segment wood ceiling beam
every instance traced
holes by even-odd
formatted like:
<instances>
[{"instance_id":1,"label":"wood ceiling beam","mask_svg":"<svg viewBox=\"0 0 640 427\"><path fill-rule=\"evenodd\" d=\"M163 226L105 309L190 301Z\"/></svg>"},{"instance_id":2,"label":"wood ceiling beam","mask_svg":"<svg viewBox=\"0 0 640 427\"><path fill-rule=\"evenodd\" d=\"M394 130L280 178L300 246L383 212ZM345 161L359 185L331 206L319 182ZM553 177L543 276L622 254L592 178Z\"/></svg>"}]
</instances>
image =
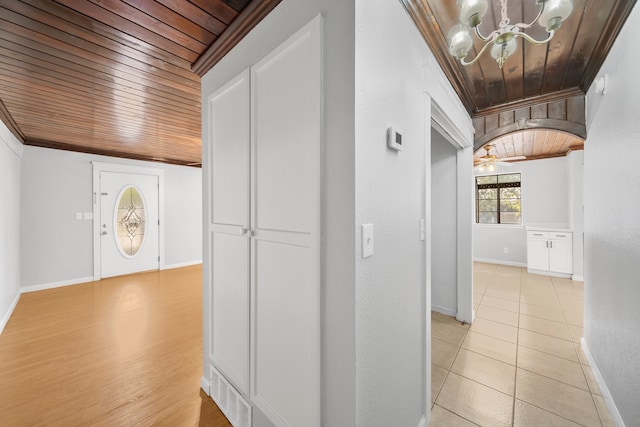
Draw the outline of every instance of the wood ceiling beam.
<instances>
[{"instance_id":1,"label":"wood ceiling beam","mask_svg":"<svg viewBox=\"0 0 640 427\"><path fill-rule=\"evenodd\" d=\"M583 138L586 131L586 126L569 122L565 120L551 119L529 119L522 122L513 123L491 131L475 139L474 144L474 152L478 150L488 143L496 139L505 135L525 130L545 129L568 133ZM560 155L566 155L564 152Z\"/></svg>"},{"instance_id":2,"label":"wood ceiling beam","mask_svg":"<svg viewBox=\"0 0 640 427\"><path fill-rule=\"evenodd\" d=\"M227 29L212 45L208 47L192 65L192 71L201 77L203 76L216 64L269 13L279 4L281 0L255 0L248 4L245 8L231 24Z\"/></svg>"},{"instance_id":3,"label":"wood ceiling beam","mask_svg":"<svg viewBox=\"0 0 640 427\"><path fill-rule=\"evenodd\" d=\"M498 114L519 109L532 107L537 105L549 103L577 96L584 96L585 94L580 88L577 87L555 92L536 96L491 107L477 111L473 114L473 118L482 117Z\"/></svg>"},{"instance_id":4,"label":"wood ceiling beam","mask_svg":"<svg viewBox=\"0 0 640 427\"><path fill-rule=\"evenodd\" d=\"M500 137L527 129L548 129L572 134L582 139L586 139L586 126L585 95L568 91L564 97L536 97L536 101L528 103L511 103L512 107L508 109L504 108L494 110L489 114L477 116L473 118L475 132L474 137L474 152L486 144Z\"/></svg>"}]
</instances>

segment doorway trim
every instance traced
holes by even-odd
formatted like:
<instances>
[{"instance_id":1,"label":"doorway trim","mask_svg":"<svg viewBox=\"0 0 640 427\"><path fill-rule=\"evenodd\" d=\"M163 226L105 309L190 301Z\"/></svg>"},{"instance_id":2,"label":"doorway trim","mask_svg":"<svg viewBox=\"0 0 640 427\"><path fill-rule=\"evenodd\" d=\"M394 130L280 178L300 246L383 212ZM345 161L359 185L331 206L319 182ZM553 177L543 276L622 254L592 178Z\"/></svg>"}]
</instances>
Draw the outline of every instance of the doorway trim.
<instances>
[{"instance_id":1,"label":"doorway trim","mask_svg":"<svg viewBox=\"0 0 640 427\"><path fill-rule=\"evenodd\" d=\"M457 196L456 204L457 224L456 229L457 233L457 254L456 258L457 268L457 306L456 319L462 322L472 323L475 316L473 309L473 261L472 250L473 246L472 235L472 228L474 208L473 204L474 190L472 185L473 179L472 169L473 159L473 141L468 139L436 101L431 99L431 124L445 139L449 141L456 150L457 178L456 190Z\"/></svg>"},{"instance_id":2,"label":"doorway trim","mask_svg":"<svg viewBox=\"0 0 640 427\"><path fill-rule=\"evenodd\" d=\"M109 172L156 176L158 177L158 216L160 224L159 229L159 246L158 251L160 259L159 264L159 270L165 270L164 243L165 225L164 210L164 170L137 166L99 162L92 161L93 175L92 199L93 213L93 280L97 281L101 280L101 256L100 233L100 217L101 209L100 184L100 172Z\"/></svg>"}]
</instances>

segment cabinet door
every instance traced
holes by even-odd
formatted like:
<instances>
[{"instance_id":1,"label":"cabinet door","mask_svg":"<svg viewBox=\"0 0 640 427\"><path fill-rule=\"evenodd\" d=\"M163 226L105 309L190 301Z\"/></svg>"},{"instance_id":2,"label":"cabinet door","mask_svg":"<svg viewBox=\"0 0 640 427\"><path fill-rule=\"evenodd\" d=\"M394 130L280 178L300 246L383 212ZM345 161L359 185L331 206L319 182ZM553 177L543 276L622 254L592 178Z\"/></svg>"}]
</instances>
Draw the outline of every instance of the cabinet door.
<instances>
[{"instance_id":1,"label":"cabinet door","mask_svg":"<svg viewBox=\"0 0 640 427\"><path fill-rule=\"evenodd\" d=\"M249 285L249 200L250 182L249 178L250 146L250 89L249 74L248 70L232 80L209 97L210 114L208 118L211 174L211 205L207 211L211 212L210 225L210 252L212 259L211 278L211 340L210 357L215 366L241 391L249 394L249 312L250 308Z\"/></svg>"},{"instance_id":2,"label":"cabinet door","mask_svg":"<svg viewBox=\"0 0 640 427\"><path fill-rule=\"evenodd\" d=\"M527 245L527 266L529 270L534 270L549 271L549 258L548 239L529 238Z\"/></svg>"},{"instance_id":3,"label":"cabinet door","mask_svg":"<svg viewBox=\"0 0 640 427\"><path fill-rule=\"evenodd\" d=\"M276 426L319 426L320 383L319 378L319 265L320 157L322 105L321 92L321 49L320 18L317 18L252 68L252 223L254 231L251 256L252 278L251 401L265 413Z\"/></svg>"},{"instance_id":4,"label":"cabinet door","mask_svg":"<svg viewBox=\"0 0 640 427\"><path fill-rule=\"evenodd\" d=\"M560 240L554 240L550 240L549 261L549 270L553 272L572 274L573 259L572 252L572 241L564 239Z\"/></svg>"}]
</instances>

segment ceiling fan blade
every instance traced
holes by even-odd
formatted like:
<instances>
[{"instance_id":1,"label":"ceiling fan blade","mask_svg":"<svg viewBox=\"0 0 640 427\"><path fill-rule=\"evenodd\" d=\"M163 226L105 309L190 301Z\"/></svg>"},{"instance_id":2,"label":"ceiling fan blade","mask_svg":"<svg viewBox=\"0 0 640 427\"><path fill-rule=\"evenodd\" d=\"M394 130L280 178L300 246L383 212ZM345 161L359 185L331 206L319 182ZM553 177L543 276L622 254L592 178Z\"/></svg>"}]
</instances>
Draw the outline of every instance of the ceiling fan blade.
<instances>
[{"instance_id":1,"label":"ceiling fan blade","mask_svg":"<svg viewBox=\"0 0 640 427\"><path fill-rule=\"evenodd\" d=\"M526 160L526 156L514 156L512 157L507 157L497 159L500 161L511 161L522 160Z\"/></svg>"}]
</instances>

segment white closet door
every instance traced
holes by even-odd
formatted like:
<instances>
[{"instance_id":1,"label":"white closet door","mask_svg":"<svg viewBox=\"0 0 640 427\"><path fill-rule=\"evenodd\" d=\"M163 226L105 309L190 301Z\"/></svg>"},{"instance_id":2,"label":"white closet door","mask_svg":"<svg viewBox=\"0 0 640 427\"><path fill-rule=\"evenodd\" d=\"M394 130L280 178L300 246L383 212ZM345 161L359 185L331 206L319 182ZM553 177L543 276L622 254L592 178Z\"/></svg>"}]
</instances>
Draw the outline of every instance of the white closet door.
<instances>
[{"instance_id":1,"label":"white closet door","mask_svg":"<svg viewBox=\"0 0 640 427\"><path fill-rule=\"evenodd\" d=\"M251 400L278 426L300 426L311 427L320 425L319 414L320 391L319 370L319 235L322 98L321 21L319 16L251 69L252 99L252 221L254 232L251 255L252 269L251 285L252 317L251 357L252 379Z\"/></svg>"},{"instance_id":2,"label":"white closet door","mask_svg":"<svg viewBox=\"0 0 640 427\"><path fill-rule=\"evenodd\" d=\"M212 267L211 317L212 329L210 356L217 368L245 394L249 393L249 312L250 308L249 287L249 231L250 175L250 94L249 71L247 70L232 80L209 97L210 115L209 119L211 182L211 205L208 210L211 214L210 222Z\"/></svg>"}]
</instances>

